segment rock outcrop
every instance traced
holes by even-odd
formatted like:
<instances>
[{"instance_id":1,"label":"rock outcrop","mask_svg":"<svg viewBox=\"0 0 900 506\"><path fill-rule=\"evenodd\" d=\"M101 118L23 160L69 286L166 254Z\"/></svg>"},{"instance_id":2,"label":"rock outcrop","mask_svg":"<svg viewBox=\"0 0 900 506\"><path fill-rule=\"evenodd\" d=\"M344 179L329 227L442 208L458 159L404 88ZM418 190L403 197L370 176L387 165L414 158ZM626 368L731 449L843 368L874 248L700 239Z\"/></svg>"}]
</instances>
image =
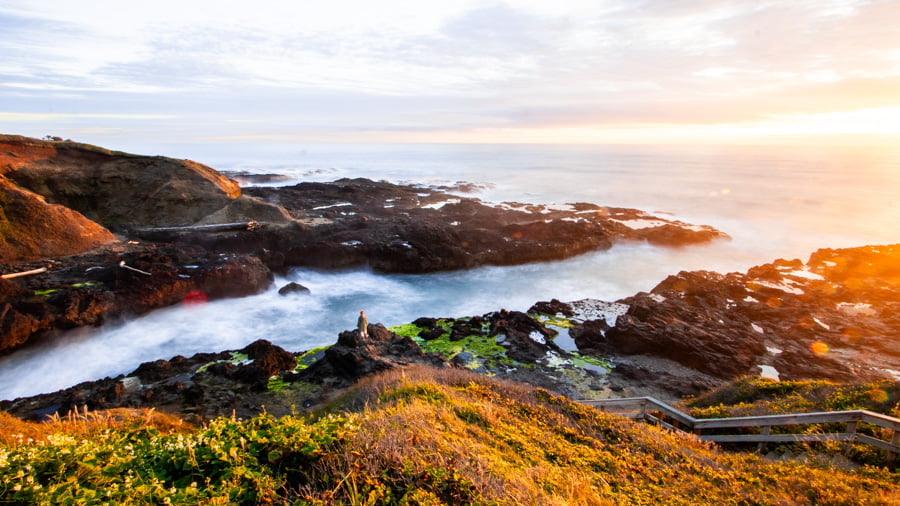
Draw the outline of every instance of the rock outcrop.
<instances>
[{"instance_id":1,"label":"rock outcrop","mask_svg":"<svg viewBox=\"0 0 900 506\"><path fill-rule=\"evenodd\" d=\"M277 374L293 370L296 366L295 356L265 340L258 340L240 350L197 354L189 358L181 356L142 364L134 371L126 375L83 383L57 392L9 401L0 402L0 409L25 419L42 419L56 414L64 415L77 408L95 410L122 407L153 407L199 422L218 416L253 416L262 412L265 401L273 399L266 395L269 379Z\"/></svg>"},{"instance_id":2,"label":"rock outcrop","mask_svg":"<svg viewBox=\"0 0 900 506\"><path fill-rule=\"evenodd\" d=\"M644 355L668 360L711 377L727 380L746 374L759 374L763 366L783 380L802 379L822 379L838 381L860 381L897 377L900 369L900 286L900 245L839 249L824 249L813 253L808 261L780 260L750 269L746 274L733 273L726 275L709 272L683 272L665 279L651 291L618 301L627 311L615 318L614 325L607 329L606 321L589 321L573 326L570 332L581 351L603 356ZM626 374L632 378L640 375L630 363Z\"/></svg>"},{"instance_id":3,"label":"rock outcrop","mask_svg":"<svg viewBox=\"0 0 900 506\"><path fill-rule=\"evenodd\" d=\"M288 381L305 381L325 385L331 388L338 388L347 386L361 378L382 371L415 363L439 366L448 366L446 359L438 354L430 353L426 354L411 338L400 336L388 330L382 324L368 324L368 336L364 337L356 330L350 330L340 333L336 344L329 347L325 350L323 357L299 373L285 376Z\"/></svg>"},{"instance_id":4,"label":"rock outcrop","mask_svg":"<svg viewBox=\"0 0 900 506\"><path fill-rule=\"evenodd\" d=\"M566 258L587 252L607 249L619 241L646 241L663 246L698 244L726 238L726 234L707 226L698 226L664 219L633 209L610 208L584 203L551 206L508 203L496 205L435 190L360 179L344 179L331 183L304 183L289 187L273 188L258 187L244 189L245 193L285 208L301 226L292 230L279 229L276 234L258 233L241 251L278 251L283 264L327 268L343 268L366 265L381 273L419 273L470 268L485 265L509 265ZM144 236L158 240L198 241L208 247L241 248L236 239L182 234Z\"/></svg>"},{"instance_id":5,"label":"rock outcrop","mask_svg":"<svg viewBox=\"0 0 900 506\"><path fill-rule=\"evenodd\" d=\"M205 166L187 160L133 155L69 141L47 141L15 136L0 136L0 260L18 264L0 266L0 274L34 267L24 260L39 259L52 267L49 275L7 283L5 291L20 294L4 298L0 312L0 352L9 351L50 330L89 325L183 301L257 292L270 276L269 270L298 266L333 268L368 266L379 272L419 273L560 259L610 247L616 241L640 240L669 246L700 243L727 237L717 230L656 217L638 210L601 207L583 203L551 206L508 203L494 205L425 188L359 179L322 183L307 183L284 188L251 188L243 192L236 182ZM112 230L130 244L136 239L170 245L132 248L126 243L113 244ZM184 270L190 265L216 265L215 270ZM99 246L111 246L91 257L88 251ZM83 252L85 256L67 260L64 255ZM68 272L70 265L79 265L83 272ZM456 190L470 189L461 183Z\"/></svg>"},{"instance_id":6,"label":"rock outcrop","mask_svg":"<svg viewBox=\"0 0 900 506\"><path fill-rule=\"evenodd\" d=\"M0 263L11 263L40 258L63 256L82 252L115 241L115 237L105 228L89 220L76 211L60 205L48 204L38 195L18 187L0 174Z\"/></svg>"},{"instance_id":7,"label":"rock outcrop","mask_svg":"<svg viewBox=\"0 0 900 506\"><path fill-rule=\"evenodd\" d=\"M210 252L195 246L126 244L116 243L84 253L56 259L20 263L15 266L17 270L50 265L50 269L43 274L0 281L0 353L6 353L49 331L96 325L141 314L157 308L180 303L192 304L220 298L252 295L266 289L273 280L271 272L257 257ZM12 267L0 264L0 274L6 274Z\"/></svg>"},{"instance_id":8,"label":"rock outcrop","mask_svg":"<svg viewBox=\"0 0 900 506\"><path fill-rule=\"evenodd\" d=\"M49 202L68 207L109 228L177 226L254 220L285 224L289 219L282 209L243 195L238 184L206 166L187 160L133 155L71 142L51 142L15 136L0 136L0 173L21 187L43 196Z\"/></svg>"},{"instance_id":9,"label":"rock outcrop","mask_svg":"<svg viewBox=\"0 0 900 506\"><path fill-rule=\"evenodd\" d=\"M93 410L120 407L153 407L197 421L233 414L243 417L256 416L264 410L275 415L283 415L320 402L329 392L349 385L363 377L385 370L417 363L442 367L450 365L441 355L425 353L411 339L394 334L379 324L370 324L367 337L361 337L357 330L341 332L336 344L314 355L307 365L300 354L293 354L264 340L259 340L239 350L197 354L189 358L181 356L145 363L129 374L80 384L57 392L0 402L0 409L23 418L38 419L56 414L64 415L77 408Z\"/></svg>"}]
</instances>

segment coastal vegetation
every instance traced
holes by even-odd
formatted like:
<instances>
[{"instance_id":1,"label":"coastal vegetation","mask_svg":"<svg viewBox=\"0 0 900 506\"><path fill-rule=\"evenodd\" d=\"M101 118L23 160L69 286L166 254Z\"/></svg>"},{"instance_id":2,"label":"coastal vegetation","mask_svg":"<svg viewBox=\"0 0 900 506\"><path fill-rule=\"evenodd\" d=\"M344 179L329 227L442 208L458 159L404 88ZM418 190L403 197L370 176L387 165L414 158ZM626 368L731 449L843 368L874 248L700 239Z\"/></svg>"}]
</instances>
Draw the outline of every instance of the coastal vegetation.
<instances>
[{"instance_id":1,"label":"coastal vegetation","mask_svg":"<svg viewBox=\"0 0 900 506\"><path fill-rule=\"evenodd\" d=\"M900 418L900 382L891 380L854 384L844 384L821 380L776 381L769 378L754 376L746 376L721 386L688 402L692 416L700 418L750 416L822 411L865 410Z\"/></svg>"},{"instance_id":2,"label":"coastal vegetation","mask_svg":"<svg viewBox=\"0 0 900 506\"><path fill-rule=\"evenodd\" d=\"M153 411L84 413L37 424L3 416L0 449L0 501L9 503L128 504L148 503L213 504L256 503L338 504L892 504L900 491L900 475L878 467L839 468L826 460L770 461L752 454L726 452L695 438L609 415L530 386L496 380L461 369L415 366L370 376L336 395L327 409L307 416L290 415L278 418L265 414L245 420L223 416L197 428Z\"/></svg>"},{"instance_id":3,"label":"coastal vegetation","mask_svg":"<svg viewBox=\"0 0 900 506\"><path fill-rule=\"evenodd\" d=\"M820 380L788 381L777 381L767 378L747 376L728 383L687 402L690 415L696 418L724 418L838 411L864 410L900 418L900 381L884 380L865 383L843 384ZM814 454L820 456L835 457L862 464L886 465L896 469L896 457L862 443L819 442L815 443L784 443L767 445L766 449L769 453L784 456ZM773 428L772 433L799 433L812 434L845 431L844 424L835 423L831 424L810 424ZM856 433L890 441L894 434L882 427L860 422L852 428Z\"/></svg>"}]
</instances>

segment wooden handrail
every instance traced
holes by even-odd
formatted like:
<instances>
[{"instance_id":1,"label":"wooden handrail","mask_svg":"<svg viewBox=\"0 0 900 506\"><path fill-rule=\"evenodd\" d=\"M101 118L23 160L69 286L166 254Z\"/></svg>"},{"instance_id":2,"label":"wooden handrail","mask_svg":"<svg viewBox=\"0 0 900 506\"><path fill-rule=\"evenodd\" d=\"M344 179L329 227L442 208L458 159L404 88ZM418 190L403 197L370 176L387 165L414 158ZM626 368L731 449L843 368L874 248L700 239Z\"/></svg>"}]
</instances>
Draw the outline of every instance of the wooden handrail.
<instances>
[{"instance_id":1,"label":"wooden handrail","mask_svg":"<svg viewBox=\"0 0 900 506\"><path fill-rule=\"evenodd\" d=\"M895 454L900 454L900 419L865 410L840 411L707 419L697 419L669 405L651 397L594 400L579 400L580 403L597 408L602 411L638 419L661 423L667 427L693 433L701 440L719 442L792 442L815 441L840 441L865 443ZM818 434L769 434L769 428L779 426L828 423L847 423L845 432ZM892 433L890 442L866 435L857 433L857 425L861 422L889 429ZM763 434L728 434L702 435L703 430L761 427ZM677 423L669 423L650 412L659 412L663 418L667 417Z\"/></svg>"}]
</instances>

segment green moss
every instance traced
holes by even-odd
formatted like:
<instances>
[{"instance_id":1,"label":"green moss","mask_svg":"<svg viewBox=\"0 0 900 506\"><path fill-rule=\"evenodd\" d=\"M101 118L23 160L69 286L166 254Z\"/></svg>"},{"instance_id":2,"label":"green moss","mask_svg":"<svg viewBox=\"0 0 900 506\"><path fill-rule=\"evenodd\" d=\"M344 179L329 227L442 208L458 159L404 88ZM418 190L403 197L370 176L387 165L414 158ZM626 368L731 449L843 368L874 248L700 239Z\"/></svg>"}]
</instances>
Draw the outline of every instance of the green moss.
<instances>
[{"instance_id":1,"label":"green moss","mask_svg":"<svg viewBox=\"0 0 900 506\"><path fill-rule=\"evenodd\" d=\"M325 350L331 346L327 345L309 350L301 354L296 357L296 366L293 372L298 372L304 370L317 361L322 357Z\"/></svg>"},{"instance_id":2,"label":"green moss","mask_svg":"<svg viewBox=\"0 0 900 506\"><path fill-rule=\"evenodd\" d=\"M282 392L286 388L290 386L290 383L284 381L278 374L269 378L267 385L267 390L274 392Z\"/></svg>"},{"instance_id":3,"label":"green moss","mask_svg":"<svg viewBox=\"0 0 900 506\"><path fill-rule=\"evenodd\" d=\"M404 324L393 326L388 328L388 330L400 336L404 337L417 338L420 332L426 329L415 325L410 323L408 324Z\"/></svg>"},{"instance_id":4,"label":"green moss","mask_svg":"<svg viewBox=\"0 0 900 506\"><path fill-rule=\"evenodd\" d=\"M458 341L450 341L448 335L432 340L426 340L419 338L414 338L424 351L439 353L452 360L462 353L468 353L472 355L471 360L465 365L473 370L483 366L494 369L502 365L514 366L519 364L508 358L506 348L496 342L496 337L481 335L470 335Z\"/></svg>"},{"instance_id":5,"label":"green moss","mask_svg":"<svg viewBox=\"0 0 900 506\"><path fill-rule=\"evenodd\" d=\"M204 372L211 366L218 363L230 363L234 365L244 365L250 362L249 356L246 354L234 351L230 352L231 358L223 360L213 361L203 365L195 371L198 373Z\"/></svg>"},{"instance_id":6,"label":"green moss","mask_svg":"<svg viewBox=\"0 0 900 506\"><path fill-rule=\"evenodd\" d=\"M608 360L592 356L582 354L574 352L569 352L572 356L572 363L579 367L586 367L589 365L600 367L610 371L613 367L613 364Z\"/></svg>"},{"instance_id":7,"label":"green moss","mask_svg":"<svg viewBox=\"0 0 900 506\"><path fill-rule=\"evenodd\" d=\"M571 320L563 318L558 318L554 316L550 316L542 314L529 314L533 317L539 321L543 324L547 326L560 327L558 328L566 329L570 328L574 326L574 324Z\"/></svg>"}]
</instances>

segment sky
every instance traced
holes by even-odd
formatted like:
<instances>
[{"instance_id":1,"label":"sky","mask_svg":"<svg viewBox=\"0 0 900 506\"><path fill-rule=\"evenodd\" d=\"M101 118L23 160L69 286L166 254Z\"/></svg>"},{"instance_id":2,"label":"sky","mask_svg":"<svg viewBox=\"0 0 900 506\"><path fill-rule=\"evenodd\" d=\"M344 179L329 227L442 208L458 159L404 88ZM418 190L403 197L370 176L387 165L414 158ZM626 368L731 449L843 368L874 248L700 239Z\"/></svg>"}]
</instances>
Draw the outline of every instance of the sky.
<instances>
[{"instance_id":1,"label":"sky","mask_svg":"<svg viewBox=\"0 0 900 506\"><path fill-rule=\"evenodd\" d=\"M480 142L900 145L900 3L896 0L531 0L513 1L345 0L307 1L155 0L151 2L44 0L2 0L0 10L0 133L61 137L113 147L136 142Z\"/></svg>"}]
</instances>

